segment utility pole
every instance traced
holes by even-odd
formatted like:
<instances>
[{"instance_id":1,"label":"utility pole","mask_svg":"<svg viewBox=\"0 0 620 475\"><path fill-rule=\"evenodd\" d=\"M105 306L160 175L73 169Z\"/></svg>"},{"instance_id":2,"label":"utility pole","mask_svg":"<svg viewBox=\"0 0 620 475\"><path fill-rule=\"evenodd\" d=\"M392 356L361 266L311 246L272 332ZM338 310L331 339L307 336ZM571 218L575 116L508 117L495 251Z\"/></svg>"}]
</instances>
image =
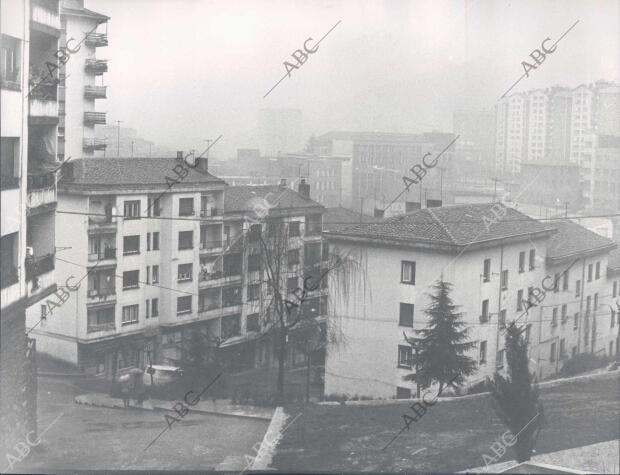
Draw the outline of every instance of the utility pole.
<instances>
[{"instance_id":1,"label":"utility pole","mask_svg":"<svg viewBox=\"0 0 620 475\"><path fill-rule=\"evenodd\" d=\"M118 120L116 121L115 121L117 125L117 157L120 157L120 125L123 121Z\"/></svg>"}]
</instances>

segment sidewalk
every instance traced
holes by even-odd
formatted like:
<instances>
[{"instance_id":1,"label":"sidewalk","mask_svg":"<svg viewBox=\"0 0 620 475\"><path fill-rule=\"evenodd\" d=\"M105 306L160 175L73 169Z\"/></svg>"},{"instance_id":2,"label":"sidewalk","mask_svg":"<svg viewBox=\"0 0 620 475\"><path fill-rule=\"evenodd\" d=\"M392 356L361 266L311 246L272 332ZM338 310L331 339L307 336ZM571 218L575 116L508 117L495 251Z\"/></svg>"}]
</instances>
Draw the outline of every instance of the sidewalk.
<instances>
[{"instance_id":1,"label":"sidewalk","mask_svg":"<svg viewBox=\"0 0 620 475\"><path fill-rule=\"evenodd\" d=\"M211 400L202 400L193 406L188 406L190 412L255 419L271 421L276 408L270 408L242 405L231 404L230 400L223 399L215 402ZM124 409L123 401L119 398L113 398L107 394L99 393L90 393L74 397L74 403L100 407L106 407L111 408ZM155 399L145 400L142 406L136 405L133 398L129 404L129 409L172 411L175 403L183 401L167 401Z\"/></svg>"}]
</instances>

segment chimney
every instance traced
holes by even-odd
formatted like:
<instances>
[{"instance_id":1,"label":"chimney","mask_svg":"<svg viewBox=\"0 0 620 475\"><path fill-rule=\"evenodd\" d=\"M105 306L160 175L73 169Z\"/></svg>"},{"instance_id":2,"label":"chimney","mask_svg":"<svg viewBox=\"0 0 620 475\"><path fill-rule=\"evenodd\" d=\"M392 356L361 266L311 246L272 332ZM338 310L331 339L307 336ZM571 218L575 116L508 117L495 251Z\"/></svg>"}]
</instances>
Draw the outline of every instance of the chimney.
<instances>
[{"instance_id":1,"label":"chimney","mask_svg":"<svg viewBox=\"0 0 620 475\"><path fill-rule=\"evenodd\" d=\"M310 185L306 183L305 179L303 178L302 178L298 186L298 190L299 194L300 194L306 198L310 199Z\"/></svg>"},{"instance_id":2,"label":"chimney","mask_svg":"<svg viewBox=\"0 0 620 475\"><path fill-rule=\"evenodd\" d=\"M200 171L205 172L205 173L208 172L208 158L206 157L202 157L200 158L195 158L200 161L199 162L196 168Z\"/></svg>"},{"instance_id":3,"label":"chimney","mask_svg":"<svg viewBox=\"0 0 620 475\"><path fill-rule=\"evenodd\" d=\"M184 156L183 151L177 151L177 157L176 155L177 160L183 160L184 158Z\"/></svg>"},{"instance_id":4,"label":"chimney","mask_svg":"<svg viewBox=\"0 0 620 475\"><path fill-rule=\"evenodd\" d=\"M287 186L287 182L286 178L281 178L280 181L279 186L282 188L286 188Z\"/></svg>"}]
</instances>

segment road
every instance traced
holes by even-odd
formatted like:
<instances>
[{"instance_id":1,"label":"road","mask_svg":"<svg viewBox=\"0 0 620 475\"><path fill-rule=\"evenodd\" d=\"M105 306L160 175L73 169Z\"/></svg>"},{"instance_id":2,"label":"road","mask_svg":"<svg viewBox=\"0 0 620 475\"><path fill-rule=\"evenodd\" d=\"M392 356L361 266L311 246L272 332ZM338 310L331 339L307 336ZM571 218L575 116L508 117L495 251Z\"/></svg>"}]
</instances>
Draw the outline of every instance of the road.
<instances>
[{"instance_id":1,"label":"road","mask_svg":"<svg viewBox=\"0 0 620 475\"><path fill-rule=\"evenodd\" d=\"M30 469L34 471L75 470L133 469L148 470L241 470L245 465L244 455L255 455L251 447L262 440L269 423L265 421L223 416L196 414L189 413L179 422L173 424L147 451L143 450L167 426L163 412L131 409L97 408L75 404L72 399L81 391L68 379L40 377L38 393L38 421L40 433L53 423L42 437L40 445L32 450L22 461L15 464L13 471L26 472Z\"/></svg>"}]
</instances>

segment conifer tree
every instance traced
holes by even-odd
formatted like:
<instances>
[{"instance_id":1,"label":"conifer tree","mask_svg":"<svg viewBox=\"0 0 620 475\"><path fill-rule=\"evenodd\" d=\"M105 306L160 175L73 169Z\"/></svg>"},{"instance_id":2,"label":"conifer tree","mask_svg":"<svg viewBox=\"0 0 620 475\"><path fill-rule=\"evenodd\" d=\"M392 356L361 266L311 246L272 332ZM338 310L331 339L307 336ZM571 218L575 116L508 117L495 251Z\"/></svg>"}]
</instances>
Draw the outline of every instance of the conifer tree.
<instances>
[{"instance_id":1,"label":"conifer tree","mask_svg":"<svg viewBox=\"0 0 620 475\"><path fill-rule=\"evenodd\" d=\"M423 388L430 386L434 381L439 383L439 392L441 393L445 384L453 380L456 385L462 384L465 376L472 374L476 368L476 362L464 354L476 344L467 340L468 329L462 320L462 313L458 312L459 306L455 305L449 294L453 286L442 279L436 282L434 286L435 292L428 295L431 300L430 306L423 312L429 317L428 325L426 329L415 331L421 336L412 338L405 335L405 340L412 345L413 351L412 360L416 367L416 372L406 376L405 380L416 381L419 386Z\"/></svg>"}]
</instances>

